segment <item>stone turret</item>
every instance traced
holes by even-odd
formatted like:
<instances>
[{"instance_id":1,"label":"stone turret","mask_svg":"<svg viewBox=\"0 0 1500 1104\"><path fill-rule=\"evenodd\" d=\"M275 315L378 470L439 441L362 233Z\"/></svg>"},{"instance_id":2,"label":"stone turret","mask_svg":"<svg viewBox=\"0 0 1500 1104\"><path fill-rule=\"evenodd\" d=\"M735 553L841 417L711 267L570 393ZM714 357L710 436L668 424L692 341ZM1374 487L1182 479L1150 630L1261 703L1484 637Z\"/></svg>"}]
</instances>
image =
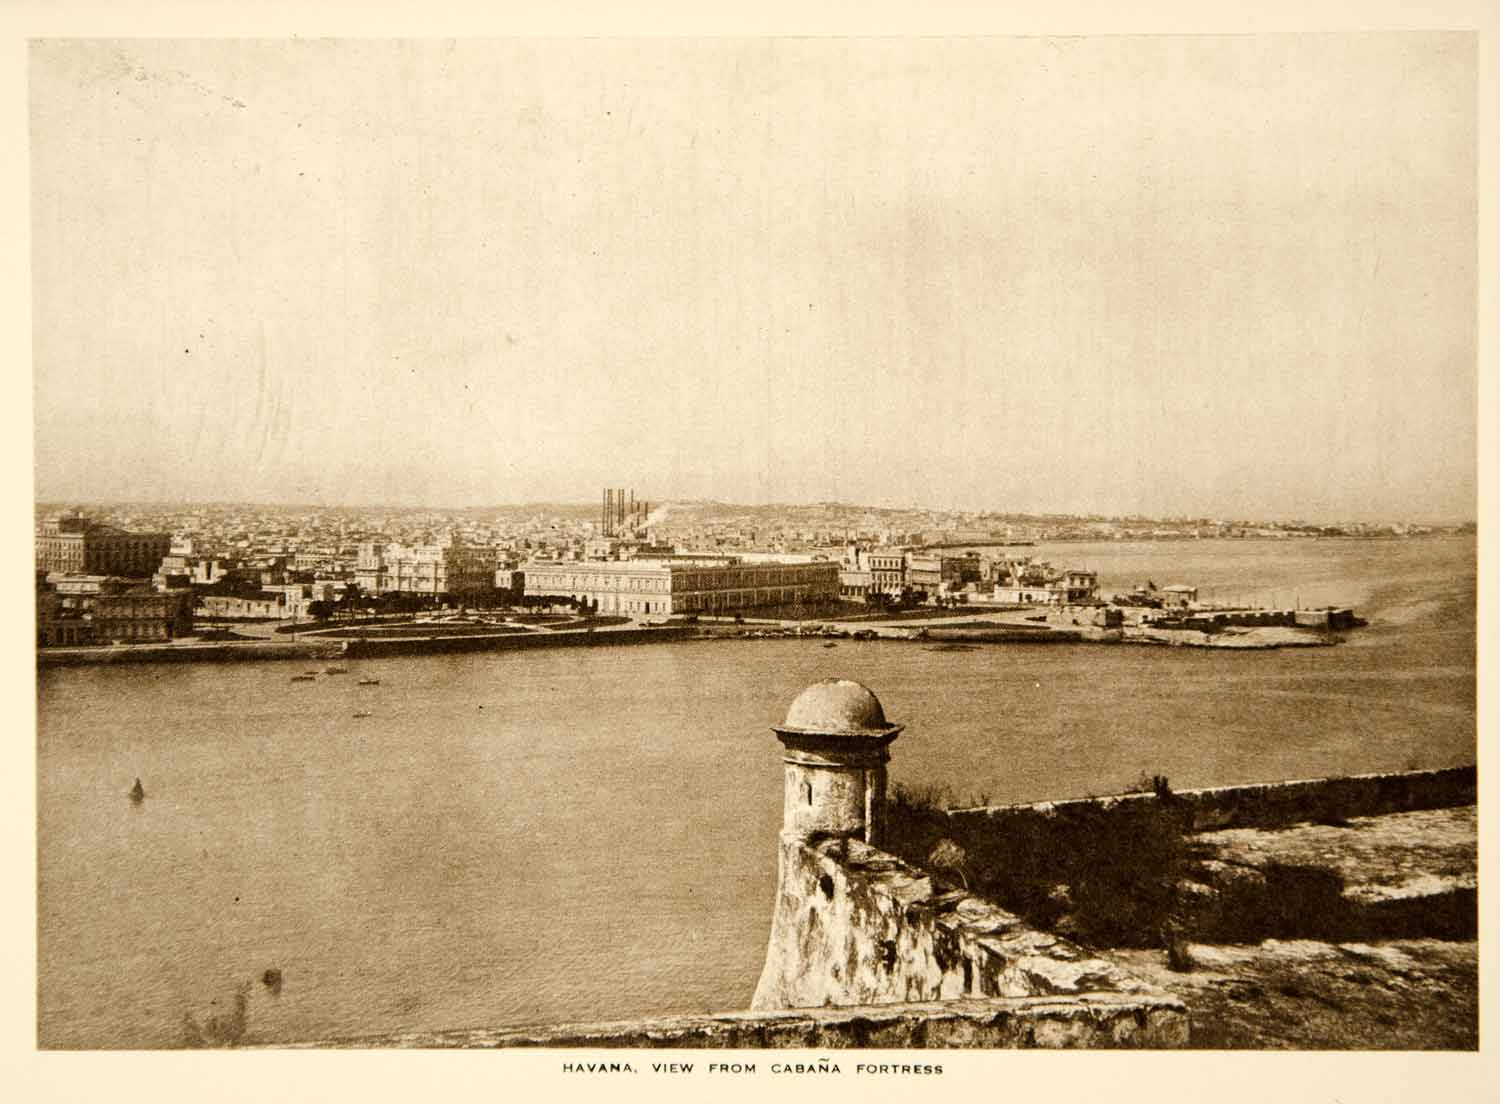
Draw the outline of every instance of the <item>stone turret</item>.
<instances>
[{"instance_id":1,"label":"stone turret","mask_svg":"<svg viewBox=\"0 0 1500 1104\"><path fill-rule=\"evenodd\" d=\"M859 929L838 911L849 904L838 860L851 848L871 849L883 826L888 748L903 726L889 723L877 697L865 686L847 679L828 679L809 686L792 703L782 724L772 727L784 747L784 820L779 842L778 887L765 965L751 1005L755 1011L851 1002L845 999L852 992L864 993L858 980L833 978L825 960L829 955L854 963L860 953L848 950Z\"/></svg>"},{"instance_id":2,"label":"stone turret","mask_svg":"<svg viewBox=\"0 0 1500 1104\"><path fill-rule=\"evenodd\" d=\"M903 728L887 722L880 701L867 687L847 679L826 679L807 688L792 703L782 724L773 728L784 747L785 776L783 837L806 842L817 836L853 837L875 846L883 824L888 746Z\"/></svg>"}]
</instances>

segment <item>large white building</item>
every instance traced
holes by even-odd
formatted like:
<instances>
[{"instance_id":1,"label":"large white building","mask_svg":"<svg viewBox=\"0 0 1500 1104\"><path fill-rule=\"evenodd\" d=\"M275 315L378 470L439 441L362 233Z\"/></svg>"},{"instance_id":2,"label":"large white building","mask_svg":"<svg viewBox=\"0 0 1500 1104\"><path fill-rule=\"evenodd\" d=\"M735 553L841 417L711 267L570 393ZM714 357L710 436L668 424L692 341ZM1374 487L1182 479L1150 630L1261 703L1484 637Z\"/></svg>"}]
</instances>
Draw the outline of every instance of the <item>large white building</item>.
<instances>
[{"instance_id":1,"label":"large white building","mask_svg":"<svg viewBox=\"0 0 1500 1104\"><path fill-rule=\"evenodd\" d=\"M998 601L1024 604L1071 605L1096 601L1098 597L1098 580L1096 572L1080 570L1054 571L1048 563L1037 561L1020 561L1005 564L993 592L993 598Z\"/></svg>"},{"instance_id":2,"label":"large white building","mask_svg":"<svg viewBox=\"0 0 1500 1104\"><path fill-rule=\"evenodd\" d=\"M498 554L495 549L472 546L455 539L437 544L408 546L394 543L383 545L367 542L359 545L355 568L355 580L362 592L377 594L398 592L436 596L443 595L460 596L485 592L494 589Z\"/></svg>"},{"instance_id":3,"label":"large white building","mask_svg":"<svg viewBox=\"0 0 1500 1104\"><path fill-rule=\"evenodd\" d=\"M128 577L148 577L155 573L170 550L172 539L168 533L136 533L97 523L84 516L75 513L46 520L35 537L36 568L44 572L94 574Z\"/></svg>"},{"instance_id":4,"label":"large white building","mask_svg":"<svg viewBox=\"0 0 1500 1104\"><path fill-rule=\"evenodd\" d=\"M616 562L527 563L523 571L526 596L566 598L593 603L601 613L640 614L683 614L727 612L770 606L814 605L836 599L839 591L839 565L833 561L746 564L718 557L701 560L635 560Z\"/></svg>"}]
</instances>

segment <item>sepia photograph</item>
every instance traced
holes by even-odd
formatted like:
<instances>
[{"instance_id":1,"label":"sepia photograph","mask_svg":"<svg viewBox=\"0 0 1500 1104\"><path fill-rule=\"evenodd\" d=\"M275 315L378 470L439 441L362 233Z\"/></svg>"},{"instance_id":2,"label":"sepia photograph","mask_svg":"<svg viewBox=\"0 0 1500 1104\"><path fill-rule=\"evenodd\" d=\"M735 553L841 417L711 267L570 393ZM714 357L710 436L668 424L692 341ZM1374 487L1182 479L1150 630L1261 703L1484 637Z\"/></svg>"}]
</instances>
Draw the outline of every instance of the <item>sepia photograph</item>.
<instances>
[{"instance_id":1,"label":"sepia photograph","mask_svg":"<svg viewBox=\"0 0 1500 1104\"><path fill-rule=\"evenodd\" d=\"M669 1051L736 1051L687 1063L698 1092L782 1072L934 1085L948 1051L1478 1051L1480 35L1466 29L1221 34L464 37L34 35L25 42L35 619L35 1049L40 1051L547 1049L549 1071L631 1079Z\"/></svg>"}]
</instances>

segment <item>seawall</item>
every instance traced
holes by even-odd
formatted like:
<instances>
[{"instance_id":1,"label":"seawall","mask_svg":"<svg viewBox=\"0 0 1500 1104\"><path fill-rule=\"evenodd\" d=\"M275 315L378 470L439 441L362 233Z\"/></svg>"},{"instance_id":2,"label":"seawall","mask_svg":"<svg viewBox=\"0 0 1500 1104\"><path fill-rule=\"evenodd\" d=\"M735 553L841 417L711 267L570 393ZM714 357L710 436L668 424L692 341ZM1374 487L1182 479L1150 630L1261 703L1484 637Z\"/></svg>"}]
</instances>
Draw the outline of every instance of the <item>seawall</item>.
<instances>
[{"instance_id":1,"label":"seawall","mask_svg":"<svg viewBox=\"0 0 1500 1104\"><path fill-rule=\"evenodd\" d=\"M694 630L686 626L661 626L636 629L571 630L446 637L441 636L391 639L370 639L352 638L347 640L347 655L351 658L516 650L553 647L591 647L675 641L694 635Z\"/></svg>"},{"instance_id":2,"label":"seawall","mask_svg":"<svg viewBox=\"0 0 1500 1104\"><path fill-rule=\"evenodd\" d=\"M604 646L675 641L695 636L695 630L686 626L664 626L638 629L571 630L449 637L440 636L394 639L362 639L331 636L290 640L262 640L196 644L143 644L109 647L37 649L37 666L76 666L119 663L222 662L280 660L326 660L342 658L372 658L555 647Z\"/></svg>"},{"instance_id":3,"label":"seawall","mask_svg":"<svg viewBox=\"0 0 1500 1104\"><path fill-rule=\"evenodd\" d=\"M39 667L139 663L225 662L292 660L324 660L340 658L344 653L341 642L329 640L319 642L307 641L259 640L200 644L141 644L79 648L37 648L36 661Z\"/></svg>"}]
</instances>

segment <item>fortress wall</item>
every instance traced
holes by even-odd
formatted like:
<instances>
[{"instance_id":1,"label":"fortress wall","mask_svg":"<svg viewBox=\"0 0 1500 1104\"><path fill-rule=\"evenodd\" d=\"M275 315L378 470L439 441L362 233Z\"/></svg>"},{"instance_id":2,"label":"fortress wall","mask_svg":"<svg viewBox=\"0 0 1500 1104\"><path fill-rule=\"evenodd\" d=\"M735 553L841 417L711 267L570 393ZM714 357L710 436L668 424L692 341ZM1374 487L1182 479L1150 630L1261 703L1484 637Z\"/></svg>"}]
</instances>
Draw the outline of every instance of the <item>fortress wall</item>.
<instances>
[{"instance_id":1,"label":"fortress wall","mask_svg":"<svg viewBox=\"0 0 1500 1104\"><path fill-rule=\"evenodd\" d=\"M771 1012L743 1012L661 1018L587 1025L571 1024L515 1029L472 1029L410 1033L299 1043L296 1048L485 1048L534 1047L567 1048L796 1049L825 1051L854 1048L1069 1048L1176 1047L1186 1043L1186 1015L1176 998L1093 994L1085 998L1003 998ZM834 1058L848 1069L854 1061Z\"/></svg>"},{"instance_id":2,"label":"fortress wall","mask_svg":"<svg viewBox=\"0 0 1500 1104\"><path fill-rule=\"evenodd\" d=\"M931 877L856 839L827 838L806 843L783 836L779 887L765 967L752 1004L752 1011L984 999L1050 999L1036 1014L1076 1016L1093 1001L1107 1000L1111 1006L1151 1009L1155 1045L1168 1045L1176 1015L1185 1042L1187 1014L1168 996L1061 938L1031 929L1015 916L982 899L934 886Z\"/></svg>"},{"instance_id":3,"label":"fortress wall","mask_svg":"<svg viewBox=\"0 0 1500 1104\"><path fill-rule=\"evenodd\" d=\"M1350 818L1471 805L1477 803L1477 774L1474 765L1434 770L1382 773L1322 779L1279 782L1173 792L1167 801L1149 792L1099 798L954 810L946 813L958 837L969 840L986 835L1025 833L1067 818L1071 812L1116 810L1124 817L1154 802L1176 809L1184 819L1185 830L1193 832L1242 827L1273 828L1299 823L1335 821Z\"/></svg>"}]
</instances>

